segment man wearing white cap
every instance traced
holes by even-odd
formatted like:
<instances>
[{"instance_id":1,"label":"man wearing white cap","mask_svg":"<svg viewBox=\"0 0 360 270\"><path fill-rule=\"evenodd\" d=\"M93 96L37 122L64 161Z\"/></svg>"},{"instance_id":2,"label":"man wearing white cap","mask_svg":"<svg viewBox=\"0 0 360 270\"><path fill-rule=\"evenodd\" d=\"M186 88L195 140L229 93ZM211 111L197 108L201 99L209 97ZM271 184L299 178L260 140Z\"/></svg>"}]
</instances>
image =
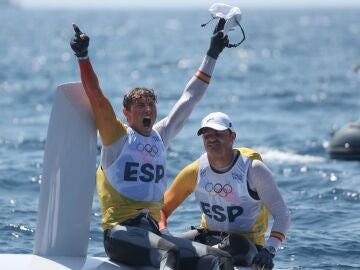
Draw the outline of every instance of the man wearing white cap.
<instances>
[{"instance_id":1,"label":"man wearing white cap","mask_svg":"<svg viewBox=\"0 0 360 270\"><path fill-rule=\"evenodd\" d=\"M260 154L249 148L234 148L233 143L236 138L233 123L227 114L220 112L214 112L206 116L202 121L197 134L202 136L206 152L198 159L187 166L179 173L170 187L166 192L164 198L164 205L161 212L162 219L159 225L161 229L166 230L167 226L167 219L171 214L191 193L195 193L196 200L200 206L202 213L200 228L184 233L183 237L209 245L217 245L219 249L225 250L231 254L235 265L244 266L254 266L258 269L273 269L273 257L284 239L290 223L290 214L269 169L262 161ZM265 242L265 235L268 224L268 211L274 219L270 235Z\"/></svg>"}]
</instances>

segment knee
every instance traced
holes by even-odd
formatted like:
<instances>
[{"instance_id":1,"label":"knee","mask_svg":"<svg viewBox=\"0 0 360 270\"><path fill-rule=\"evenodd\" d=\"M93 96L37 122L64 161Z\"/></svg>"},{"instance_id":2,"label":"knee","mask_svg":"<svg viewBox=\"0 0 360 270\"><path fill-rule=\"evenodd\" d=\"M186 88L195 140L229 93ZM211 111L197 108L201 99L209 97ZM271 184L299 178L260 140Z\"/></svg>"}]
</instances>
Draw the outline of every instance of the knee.
<instances>
[{"instance_id":1,"label":"knee","mask_svg":"<svg viewBox=\"0 0 360 270\"><path fill-rule=\"evenodd\" d=\"M176 246L172 246L172 247L168 249L164 252L160 258L160 269L169 269L174 270L179 269L180 261L180 254L179 250Z\"/></svg>"},{"instance_id":2,"label":"knee","mask_svg":"<svg viewBox=\"0 0 360 270\"><path fill-rule=\"evenodd\" d=\"M119 245L112 240L108 237L104 239L104 249L106 254L111 260L119 262L123 262L124 261L122 256L123 254L121 245Z\"/></svg>"},{"instance_id":3,"label":"knee","mask_svg":"<svg viewBox=\"0 0 360 270\"><path fill-rule=\"evenodd\" d=\"M167 247L167 253L168 253L177 258L181 257L180 256L180 251L178 247L174 244Z\"/></svg>"},{"instance_id":4,"label":"knee","mask_svg":"<svg viewBox=\"0 0 360 270\"><path fill-rule=\"evenodd\" d=\"M107 255L111 260L122 263L138 265L145 265L149 263L148 255L149 253L149 248L143 245L138 245L138 239L131 239L126 235L126 231L118 230L118 231L114 230L108 232L104 237L104 249ZM135 253L138 256L134 256Z\"/></svg>"}]
</instances>

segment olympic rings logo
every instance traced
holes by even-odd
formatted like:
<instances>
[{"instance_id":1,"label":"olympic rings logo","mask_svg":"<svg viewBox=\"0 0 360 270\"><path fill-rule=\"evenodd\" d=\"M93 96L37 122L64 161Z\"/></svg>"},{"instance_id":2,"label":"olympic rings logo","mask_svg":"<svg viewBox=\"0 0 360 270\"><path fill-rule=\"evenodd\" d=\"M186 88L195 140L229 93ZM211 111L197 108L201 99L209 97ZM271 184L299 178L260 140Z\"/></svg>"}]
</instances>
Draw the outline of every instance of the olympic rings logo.
<instances>
[{"instance_id":1,"label":"olympic rings logo","mask_svg":"<svg viewBox=\"0 0 360 270\"><path fill-rule=\"evenodd\" d=\"M229 184L222 185L221 183L217 183L214 185L215 184L208 182L205 186L205 190L209 193L213 195L218 195L222 197L225 197L232 192L233 189L231 185Z\"/></svg>"},{"instance_id":2,"label":"olympic rings logo","mask_svg":"<svg viewBox=\"0 0 360 270\"><path fill-rule=\"evenodd\" d=\"M156 145L145 144L145 145L141 143L138 143L136 147L136 149L140 152L144 152L144 151L150 155L151 157L155 157L158 153L159 152L157 147L156 146Z\"/></svg>"}]
</instances>

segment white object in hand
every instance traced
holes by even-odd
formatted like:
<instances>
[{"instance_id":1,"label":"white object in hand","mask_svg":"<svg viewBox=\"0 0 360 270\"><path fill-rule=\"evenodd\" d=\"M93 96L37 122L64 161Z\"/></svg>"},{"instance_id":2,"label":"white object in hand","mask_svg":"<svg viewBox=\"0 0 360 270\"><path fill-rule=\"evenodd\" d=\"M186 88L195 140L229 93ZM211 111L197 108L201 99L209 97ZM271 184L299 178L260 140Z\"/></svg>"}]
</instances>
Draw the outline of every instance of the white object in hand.
<instances>
[{"instance_id":1,"label":"white object in hand","mask_svg":"<svg viewBox=\"0 0 360 270\"><path fill-rule=\"evenodd\" d=\"M222 18L226 20L226 22L224 28L224 35L225 35L231 30L232 30L240 24L241 16L241 12L239 8L237 7L233 7L229 5L221 3L214 3L209 9L209 10L213 17L218 18Z\"/></svg>"}]
</instances>

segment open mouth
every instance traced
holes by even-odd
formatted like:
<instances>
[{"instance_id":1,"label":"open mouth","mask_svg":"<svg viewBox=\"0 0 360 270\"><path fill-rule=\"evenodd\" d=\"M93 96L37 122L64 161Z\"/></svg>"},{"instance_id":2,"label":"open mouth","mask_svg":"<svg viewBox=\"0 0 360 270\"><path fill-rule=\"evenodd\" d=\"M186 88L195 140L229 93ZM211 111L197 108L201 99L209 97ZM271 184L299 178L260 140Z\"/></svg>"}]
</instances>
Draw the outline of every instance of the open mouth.
<instances>
[{"instance_id":1,"label":"open mouth","mask_svg":"<svg viewBox=\"0 0 360 270\"><path fill-rule=\"evenodd\" d=\"M144 119L143 117L143 123L144 127L150 127L151 119L149 117L145 117Z\"/></svg>"}]
</instances>

